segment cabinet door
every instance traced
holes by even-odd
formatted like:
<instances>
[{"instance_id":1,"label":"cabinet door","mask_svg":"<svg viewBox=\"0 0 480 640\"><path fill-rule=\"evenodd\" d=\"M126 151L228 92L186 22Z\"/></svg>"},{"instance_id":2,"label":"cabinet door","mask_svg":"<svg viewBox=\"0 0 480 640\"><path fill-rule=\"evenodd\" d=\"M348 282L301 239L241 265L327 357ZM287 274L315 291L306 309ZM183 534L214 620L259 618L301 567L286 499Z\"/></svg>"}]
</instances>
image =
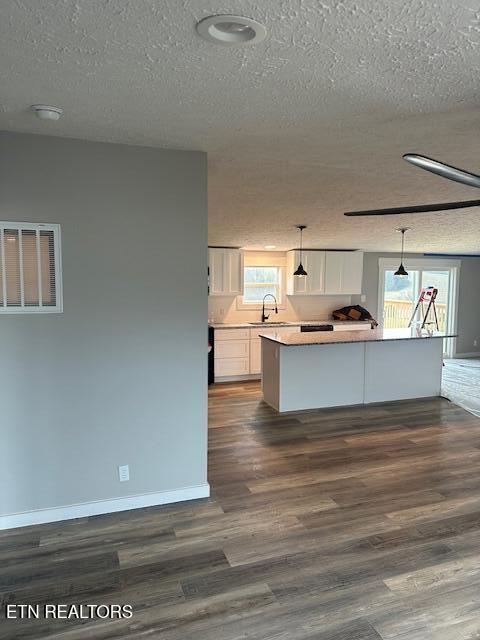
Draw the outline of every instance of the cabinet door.
<instances>
[{"instance_id":1,"label":"cabinet door","mask_svg":"<svg viewBox=\"0 0 480 640\"><path fill-rule=\"evenodd\" d=\"M225 358L215 361L215 379L216 379L228 376L244 376L249 374L249 358Z\"/></svg>"},{"instance_id":2,"label":"cabinet door","mask_svg":"<svg viewBox=\"0 0 480 640\"><path fill-rule=\"evenodd\" d=\"M359 251L353 251L351 252L346 252L345 257L343 275L343 292L351 294L362 294L363 262L363 252Z\"/></svg>"},{"instance_id":3,"label":"cabinet door","mask_svg":"<svg viewBox=\"0 0 480 640\"><path fill-rule=\"evenodd\" d=\"M297 267L300 261L300 252L294 250L287 252L287 295L306 295L306 278L296 277L293 274ZM301 259L305 259L303 255Z\"/></svg>"},{"instance_id":4,"label":"cabinet door","mask_svg":"<svg viewBox=\"0 0 480 640\"><path fill-rule=\"evenodd\" d=\"M304 266L308 274L304 279L306 282L306 293L310 295L321 295L325 293L325 251L308 251L304 252L305 256Z\"/></svg>"},{"instance_id":5,"label":"cabinet door","mask_svg":"<svg viewBox=\"0 0 480 640\"><path fill-rule=\"evenodd\" d=\"M225 252L224 265L225 291L230 295L243 295L243 255L239 250L231 249L226 249Z\"/></svg>"},{"instance_id":6,"label":"cabinet door","mask_svg":"<svg viewBox=\"0 0 480 640\"><path fill-rule=\"evenodd\" d=\"M215 344L215 361L225 358L249 358L249 340L231 340L229 341L220 341Z\"/></svg>"},{"instance_id":7,"label":"cabinet door","mask_svg":"<svg viewBox=\"0 0 480 640\"><path fill-rule=\"evenodd\" d=\"M259 374L261 371L261 339L253 339L250 343L250 374Z\"/></svg>"},{"instance_id":8,"label":"cabinet door","mask_svg":"<svg viewBox=\"0 0 480 640\"><path fill-rule=\"evenodd\" d=\"M293 275L300 261L300 251L295 250L287 253L287 291L288 295L322 295L326 292L324 291L325 277L325 251L309 251L307 250L302 252L302 263L308 275L304 277L298 277Z\"/></svg>"},{"instance_id":9,"label":"cabinet door","mask_svg":"<svg viewBox=\"0 0 480 640\"><path fill-rule=\"evenodd\" d=\"M350 251L346 252L340 251L326 251L326 266L325 273L326 277L325 284L325 293L333 295L336 294L359 294L362 290L363 260L363 252L359 251Z\"/></svg>"},{"instance_id":10,"label":"cabinet door","mask_svg":"<svg viewBox=\"0 0 480 640\"><path fill-rule=\"evenodd\" d=\"M343 277L345 258L345 252L335 251L326 251L326 266L325 289L325 294L330 295L339 294L343 293Z\"/></svg>"},{"instance_id":11,"label":"cabinet door","mask_svg":"<svg viewBox=\"0 0 480 640\"><path fill-rule=\"evenodd\" d=\"M243 255L241 251L237 249L209 248L209 295L241 295L243 292Z\"/></svg>"},{"instance_id":12,"label":"cabinet door","mask_svg":"<svg viewBox=\"0 0 480 640\"><path fill-rule=\"evenodd\" d=\"M209 251L209 295L220 295L224 294L225 285L224 280L224 264L225 260L224 249L211 248Z\"/></svg>"}]
</instances>

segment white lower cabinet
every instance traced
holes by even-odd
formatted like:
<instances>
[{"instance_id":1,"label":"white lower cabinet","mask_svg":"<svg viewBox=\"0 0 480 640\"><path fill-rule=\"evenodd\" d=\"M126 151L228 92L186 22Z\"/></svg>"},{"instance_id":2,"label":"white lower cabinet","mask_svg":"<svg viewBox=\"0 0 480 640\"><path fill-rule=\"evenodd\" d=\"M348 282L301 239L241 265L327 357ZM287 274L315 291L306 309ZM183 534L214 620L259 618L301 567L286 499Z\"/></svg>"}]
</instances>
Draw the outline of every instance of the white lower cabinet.
<instances>
[{"instance_id":1,"label":"white lower cabinet","mask_svg":"<svg viewBox=\"0 0 480 640\"><path fill-rule=\"evenodd\" d=\"M223 358L219 359L215 358L215 378L218 378L234 376L242 376L249 375L250 371L249 366L249 358Z\"/></svg>"},{"instance_id":2,"label":"white lower cabinet","mask_svg":"<svg viewBox=\"0 0 480 640\"><path fill-rule=\"evenodd\" d=\"M215 354L214 358L215 372L215 379L220 381L224 378L251 376L261 377L261 340L259 336L279 331L283 333L300 332L300 326L287 326L274 329L266 327L257 327L249 329L216 329L215 334Z\"/></svg>"},{"instance_id":3,"label":"white lower cabinet","mask_svg":"<svg viewBox=\"0 0 480 640\"><path fill-rule=\"evenodd\" d=\"M250 345L250 374L261 374L261 338L256 339L252 339Z\"/></svg>"},{"instance_id":4,"label":"white lower cabinet","mask_svg":"<svg viewBox=\"0 0 480 640\"><path fill-rule=\"evenodd\" d=\"M300 326L285 326L273 328L267 326L263 327L228 329L216 329L215 334L215 349L214 353L215 379L219 381L236 378L255 377L260 378L262 357L261 352L262 347L260 335L274 334L278 332L287 333L300 332ZM367 322L352 322L343 324L334 324L334 331L348 331L369 330L372 326ZM319 324L325 324L329 321L319 322Z\"/></svg>"},{"instance_id":5,"label":"white lower cabinet","mask_svg":"<svg viewBox=\"0 0 480 640\"><path fill-rule=\"evenodd\" d=\"M215 331L215 348L214 355L215 379L249 375L250 371L250 329L226 329Z\"/></svg>"},{"instance_id":6,"label":"white lower cabinet","mask_svg":"<svg viewBox=\"0 0 480 640\"><path fill-rule=\"evenodd\" d=\"M215 344L215 357L218 359L245 358L249 358L249 352L250 340L232 340L230 341L220 341Z\"/></svg>"},{"instance_id":7,"label":"white lower cabinet","mask_svg":"<svg viewBox=\"0 0 480 640\"><path fill-rule=\"evenodd\" d=\"M261 344L262 342L258 335L268 335L269 331L268 329L259 329L251 329L250 342L250 374L261 374ZM289 326L278 328L283 333L291 333L300 332L300 326ZM275 334L275 331L271 332Z\"/></svg>"}]
</instances>

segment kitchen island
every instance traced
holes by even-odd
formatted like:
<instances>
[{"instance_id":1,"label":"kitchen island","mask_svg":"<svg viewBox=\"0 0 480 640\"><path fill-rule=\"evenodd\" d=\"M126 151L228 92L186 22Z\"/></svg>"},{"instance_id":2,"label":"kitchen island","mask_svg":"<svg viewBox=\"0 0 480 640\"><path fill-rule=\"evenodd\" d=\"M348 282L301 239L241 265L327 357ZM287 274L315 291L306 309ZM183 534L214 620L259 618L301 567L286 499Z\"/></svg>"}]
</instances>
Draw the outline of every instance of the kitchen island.
<instances>
[{"instance_id":1,"label":"kitchen island","mask_svg":"<svg viewBox=\"0 0 480 640\"><path fill-rule=\"evenodd\" d=\"M440 396L443 356L443 338L456 337L438 332L415 331L408 329L394 332L376 329L369 331L318 332L282 334L281 330L273 334L261 335L262 345L262 388L264 400L279 412L381 402L435 396Z\"/></svg>"}]
</instances>

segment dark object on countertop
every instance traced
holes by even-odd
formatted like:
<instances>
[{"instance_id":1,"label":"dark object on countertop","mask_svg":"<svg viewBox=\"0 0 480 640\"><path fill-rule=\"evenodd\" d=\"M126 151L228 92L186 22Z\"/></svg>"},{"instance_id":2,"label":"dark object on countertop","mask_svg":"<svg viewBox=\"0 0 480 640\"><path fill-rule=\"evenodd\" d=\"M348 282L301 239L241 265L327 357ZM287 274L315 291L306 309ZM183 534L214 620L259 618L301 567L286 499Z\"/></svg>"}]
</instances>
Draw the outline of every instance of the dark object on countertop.
<instances>
[{"instance_id":1,"label":"dark object on countertop","mask_svg":"<svg viewBox=\"0 0 480 640\"><path fill-rule=\"evenodd\" d=\"M361 321L370 320L371 322L372 328L378 326L378 322L372 317L368 310L359 305L350 305L352 306L347 306L332 312L333 319L343 321Z\"/></svg>"},{"instance_id":2,"label":"dark object on countertop","mask_svg":"<svg viewBox=\"0 0 480 640\"><path fill-rule=\"evenodd\" d=\"M300 330L302 332L308 332L329 331L333 331L334 329L333 325L331 324L324 324L320 325L301 325Z\"/></svg>"}]
</instances>

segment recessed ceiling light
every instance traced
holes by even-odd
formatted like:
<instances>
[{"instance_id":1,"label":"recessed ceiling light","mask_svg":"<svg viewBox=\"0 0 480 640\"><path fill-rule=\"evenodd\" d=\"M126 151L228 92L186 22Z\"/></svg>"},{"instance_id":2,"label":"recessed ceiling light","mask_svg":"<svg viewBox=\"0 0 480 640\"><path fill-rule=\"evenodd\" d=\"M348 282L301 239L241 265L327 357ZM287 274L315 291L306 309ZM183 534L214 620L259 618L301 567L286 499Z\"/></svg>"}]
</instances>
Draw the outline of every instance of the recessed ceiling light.
<instances>
[{"instance_id":1,"label":"recessed ceiling light","mask_svg":"<svg viewBox=\"0 0 480 640\"><path fill-rule=\"evenodd\" d=\"M198 22L196 28L199 35L207 41L228 46L240 44L250 44L260 42L265 39L267 32L266 28L258 22L250 18L239 16L226 14L207 17Z\"/></svg>"},{"instance_id":2,"label":"recessed ceiling light","mask_svg":"<svg viewBox=\"0 0 480 640\"><path fill-rule=\"evenodd\" d=\"M265 245L265 247L263 248L268 249L275 249L276 247L276 245Z\"/></svg>"},{"instance_id":3,"label":"recessed ceiling light","mask_svg":"<svg viewBox=\"0 0 480 640\"><path fill-rule=\"evenodd\" d=\"M30 107L34 111L38 118L45 120L57 120L61 117L63 113L63 109L55 106L37 104Z\"/></svg>"}]
</instances>

